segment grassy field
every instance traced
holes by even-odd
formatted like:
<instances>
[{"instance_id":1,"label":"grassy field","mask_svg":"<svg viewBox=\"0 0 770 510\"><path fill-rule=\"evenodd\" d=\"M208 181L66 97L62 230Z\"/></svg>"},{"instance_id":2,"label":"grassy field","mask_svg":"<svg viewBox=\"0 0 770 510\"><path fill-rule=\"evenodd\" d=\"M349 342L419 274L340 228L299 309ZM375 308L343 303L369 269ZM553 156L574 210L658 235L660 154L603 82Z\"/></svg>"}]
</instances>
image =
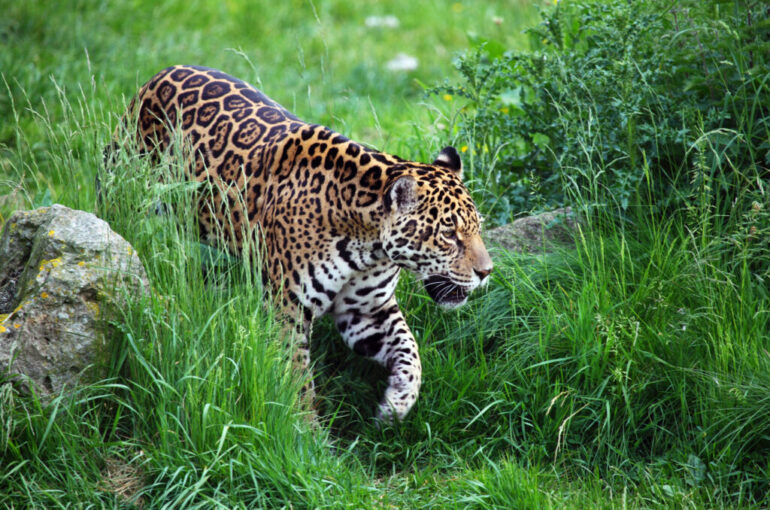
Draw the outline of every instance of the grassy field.
<instances>
[{"instance_id":1,"label":"grassy field","mask_svg":"<svg viewBox=\"0 0 770 510\"><path fill-rule=\"evenodd\" d=\"M54 201L89 209L94 202L89 177L97 166L95 146L105 143L126 103L140 85L166 66L183 63L216 67L260 87L268 95L308 121L325 124L363 143L407 157L428 158L437 150L442 128L450 124L435 107L424 103L424 87L453 76L452 56L467 46L469 34L487 34L516 48L526 43L521 31L537 21L537 10L527 1L389 3L298 0L283 2L253 1L201 2L123 2L114 5L97 0L54 2L21 2L2 0L3 18L0 22L0 69L4 82L0 88L0 132L2 180L0 184L0 220L15 208L40 200L48 189ZM412 71L389 71L386 64L401 53L418 58L417 68ZM365 26L367 17L396 16L398 28Z\"/></svg>"},{"instance_id":2,"label":"grassy field","mask_svg":"<svg viewBox=\"0 0 770 510\"><path fill-rule=\"evenodd\" d=\"M625 224L601 215L589 217L571 249L547 255L496 254L493 284L457 313L442 313L408 275L402 278L398 298L420 346L425 380L420 400L404 423L378 429L371 418L384 384L382 371L347 351L328 320L317 323L312 345L322 428L312 428L298 410L297 391L303 382L292 378L276 336L278 327L249 266L218 260L226 268L204 282L200 269L209 259L196 243L184 205L192 199L185 189L156 186L158 168L133 159L108 190L110 207L100 213L141 252L156 294L118 312L112 378L59 397L48 406L0 385L0 508L99 507L176 508L768 508L770 484L770 298L756 242L728 231L713 235L714 204L697 202L687 215L660 218L641 205L628 210ZM526 51L528 38L521 31L538 23L537 8L554 6L524 1L428 2L259 1L173 2L75 0L31 2L0 1L0 224L15 210L55 203L95 211L93 184L105 145L128 98L144 80L168 64L189 63L218 67L255 84L304 119L325 124L357 140L410 159L427 160L453 135L454 115L464 106L456 96L425 97L424 88L456 77L452 57L480 36ZM401 52L419 59L413 71L389 71L385 64ZM745 225L766 234L769 204L760 203ZM367 16L396 15L399 27L366 27ZM151 214L158 200L180 204L174 217Z\"/></svg>"}]
</instances>

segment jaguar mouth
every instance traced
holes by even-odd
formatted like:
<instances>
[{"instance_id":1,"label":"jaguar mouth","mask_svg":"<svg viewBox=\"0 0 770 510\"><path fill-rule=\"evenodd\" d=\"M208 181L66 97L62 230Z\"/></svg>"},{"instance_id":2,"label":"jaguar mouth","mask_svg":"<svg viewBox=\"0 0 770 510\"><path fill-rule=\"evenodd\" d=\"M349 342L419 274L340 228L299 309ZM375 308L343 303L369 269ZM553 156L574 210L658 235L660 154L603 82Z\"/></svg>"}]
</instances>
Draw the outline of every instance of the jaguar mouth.
<instances>
[{"instance_id":1,"label":"jaguar mouth","mask_svg":"<svg viewBox=\"0 0 770 510\"><path fill-rule=\"evenodd\" d=\"M437 303L443 307L448 308L453 308L463 305L467 299L469 292L466 287L453 283L449 278L442 276L434 275L424 279L424 287L431 298Z\"/></svg>"}]
</instances>

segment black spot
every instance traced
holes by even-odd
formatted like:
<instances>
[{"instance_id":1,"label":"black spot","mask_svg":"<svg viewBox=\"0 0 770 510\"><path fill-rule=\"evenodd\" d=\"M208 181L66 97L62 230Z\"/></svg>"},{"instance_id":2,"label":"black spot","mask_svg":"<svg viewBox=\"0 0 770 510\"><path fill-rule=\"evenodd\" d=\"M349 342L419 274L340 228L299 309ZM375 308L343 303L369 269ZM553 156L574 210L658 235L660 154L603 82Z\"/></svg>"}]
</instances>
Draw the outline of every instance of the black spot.
<instances>
[{"instance_id":1,"label":"black spot","mask_svg":"<svg viewBox=\"0 0 770 510\"><path fill-rule=\"evenodd\" d=\"M249 104L242 95L236 94L231 94L224 99L224 109L229 110L238 109L247 107Z\"/></svg>"},{"instance_id":2,"label":"black spot","mask_svg":"<svg viewBox=\"0 0 770 510\"><path fill-rule=\"evenodd\" d=\"M188 78L182 85L182 89L184 90L193 88L197 88L209 81L209 78L203 75L195 75Z\"/></svg>"},{"instance_id":3,"label":"black spot","mask_svg":"<svg viewBox=\"0 0 770 510\"><path fill-rule=\"evenodd\" d=\"M372 157L377 161L383 164L389 164L388 160L383 154L374 152L376 153L372 153Z\"/></svg>"},{"instance_id":4,"label":"black spot","mask_svg":"<svg viewBox=\"0 0 770 510\"><path fill-rule=\"evenodd\" d=\"M361 185L368 188L378 189L382 186L380 181L382 173L381 167L375 165L365 171L360 180Z\"/></svg>"},{"instance_id":5,"label":"black spot","mask_svg":"<svg viewBox=\"0 0 770 510\"><path fill-rule=\"evenodd\" d=\"M357 174L357 168L355 164L351 161L347 161L344 166L343 172L339 178L339 183L344 183L354 178Z\"/></svg>"},{"instance_id":6,"label":"black spot","mask_svg":"<svg viewBox=\"0 0 770 510\"><path fill-rule=\"evenodd\" d=\"M201 97L202 100L208 100L218 98L230 92L231 88L230 84L226 82L218 81L214 81L206 84L203 89Z\"/></svg>"},{"instance_id":7,"label":"black spot","mask_svg":"<svg viewBox=\"0 0 770 510\"><path fill-rule=\"evenodd\" d=\"M192 90L190 91L184 92L178 95L177 100L179 105L184 108L188 106L193 105L198 102L198 90Z\"/></svg>"},{"instance_id":8,"label":"black spot","mask_svg":"<svg viewBox=\"0 0 770 510\"><path fill-rule=\"evenodd\" d=\"M353 157L357 157L360 151L360 149L358 145L354 143L350 143L346 149L346 154L349 155Z\"/></svg>"},{"instance_id":9,"label":"black spot","mask_svg":"<svg viewBox=\"0 0 770 510\"><path fill-rule=\"evenodd\" d=\"M345 203L350 203L354 197L356 190L356 185L353 183L351 183L342 188L340 196Z\"/></svg>"},{"instance_id":10,"label":"black spot","mask_svg":"<svg viewBox=\"0 0 770 510\"><path fill-rule=\"evenodd\" d=\"M241 154L229 149L225 155L220 166L220 172L223 178L229 183L233 183L237 181L237 178L241 171L244 160Z\"/></svg>"},{"instance_id":11,"label":"black spot","mask_svg":"<svg viewBox=\"0 0 770 510\"><path fill-rule=\"evenodd\" d=\"M370 286L366 287L363 287L359 289L356 290L355 294L358 296L363 297L368 295L379 288L378 286Z\"/></svg>"},{"instance_id":12,"label":"black spot","mask_svg":"<svg viewBox=\"0 0 770 510\"><path fill-rule=\"evenodd\" d=\"M194 121L196 110L193 106L193 108L187 108L183 110L182 119L182 128L186 130L191 126Z\"/></svg>"},{"instance_id":13,"label":"black spot","mask_svg":"<svg viewBox=\"0 0 770 510\"><path fill-rule=\"evenodd\" d=\"M287 119L282 112L278 109L271 106L263 106L257 110L256 115L261 119L266 122L270 124L276 124Z\"/></svg>"},{"instance_id":14,"label":"black spot","mask_svg":"<svg viewBox=\"0 0 770 510\"><path fill-rule=\"evenodd\" d=\"M310 192L315 194L320 192L325 180L324 175L320 173L316 173L312 176L310 184L311 188L310 187Z\"/></svg>"},{"instance_id":15,"label":"black spot","mask_svg":"<svg viewBox=\"0 0 770 510\"><path fill-rule=\"evenodd\" d=\"M306 129L302 130L301 135L302 140L305 141L309 139L313 136L314 132L314 126L310 126Z\"/></svg>"},{"instance_id":16,"label":"black spot","mask_svg":"<svg viewBox=\"0 0 770 510\"><path fill-rule=\"evenodd\" d=\"M334 168L335 163L334 159L335 159L338 153L338 149L332 147L327 153L325 158L324 167L326 170L330 170Z\"/></svg>"},{"instance_id":17,"label":"black spot","mask_svg":"<svg viewBox=\"0 0 770 510\"><path fill-rule=\"evenodd\" d=\"M381 333L375 333L357 341L354 345L353 349L356 354L363 356L370 357L375 355L382 349L384 335Z\"/></svg>"},{"instance_id":18,"label":"black spot","mask_svg":"<svg viewBox=\"0 0 770 510\"><path fill-rule=\"evenodd\" d=\"M198 108L197 115L196 123L201 126L205 127L209 126L218 113L220 108L218 103L214 102L209 103L205 104Z\"/></svg>"},{"instance_id":19,"label":"black spot","mask_svg":"<svg viewBox=\"0 0 770 510\"><path fill-rule=\"evenodd\" d=\"M170 76L170 78L176 81L181 81L188 77L189 76L194 73L194 71L189 69L176 69Z\"/></svg>"},{"instance_id":20,"label":"black spot","mask_svg":"<svg viewBox=\"0 0 770 510\"><path fill-rule=\"evenodd\" d=\"M158 88L157 96L161 102L164 108L167 106L170 99L175 95L176 91L176 86L169 82L165 82Z\"/></svg>"},{"instance_id":21,"label":"black spot","mask_svg":"<svg viewBox=\"0 0 770 510\"><path fill-rule=\"evenodd\" d=\"M257 122L256 119L248 119L240 124L233 135L232 140L233 144L242 149L249 149L261 138L265 130L264 126Z\"/></svg>"}]
</instances>

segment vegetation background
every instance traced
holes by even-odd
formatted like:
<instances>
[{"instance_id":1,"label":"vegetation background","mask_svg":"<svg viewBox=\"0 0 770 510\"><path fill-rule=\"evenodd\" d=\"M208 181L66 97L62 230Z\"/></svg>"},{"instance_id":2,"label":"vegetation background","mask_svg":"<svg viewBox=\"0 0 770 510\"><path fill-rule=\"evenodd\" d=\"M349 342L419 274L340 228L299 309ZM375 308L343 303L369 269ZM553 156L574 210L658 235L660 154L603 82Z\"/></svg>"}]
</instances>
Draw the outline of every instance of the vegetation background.
<instances>
[{"instance_id":1,"label":"vegetation background","mask_svg":"<svg viewBox=\"0 0 770 510\"><path fill-rule=\"evenodd\" d=\"M156 293L117 313L112 377L58 397L49 406L0 384L0 506L12 508L86 507L369 508L766 508L770 486L770 202L767 191L770 139L770 12L762 1L602 1L346 2L334 0L179 2L76 0L0 1L0 225L15 210L58 203L95 211L93 184L105 146L128 99L145 80L168 64L190 63L217 67L253 83L304 119L323 123L363 143L411 159L427 161L448 141L462 150L468 185L492 225L532 211L569 204L582 221L574 247L554 254L497 255L494 282L456 314L442 314L407 276L398 295L422 350L425 384L418 404L405 422L378 430L370 418L382 386L382 371L346 352L329 322L320 322L313 339L322 427L314 430L299 410L297 388L274 337L277 327L248 266L199 247L183 205L192 199L189 187L156 185L173 160L158 167L126 155L99 214L139 249ZM176 217L152 215L157 200L178 204ZM418 59L414 70L388 69L400 53ZM200 267L214 263L223 268L204 280Z\"/></svg>"}]
</instances>

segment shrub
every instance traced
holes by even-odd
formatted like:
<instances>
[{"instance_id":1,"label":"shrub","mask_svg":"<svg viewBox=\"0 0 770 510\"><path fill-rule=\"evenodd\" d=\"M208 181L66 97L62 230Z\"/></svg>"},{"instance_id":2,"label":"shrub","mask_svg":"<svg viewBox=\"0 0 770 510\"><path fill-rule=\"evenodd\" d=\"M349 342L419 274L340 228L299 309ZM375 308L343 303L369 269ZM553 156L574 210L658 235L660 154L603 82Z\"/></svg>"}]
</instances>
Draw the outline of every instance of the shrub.
<instances>
[{"instance_id":1,"label":"shrub","mask_svg":"<svg viewBox=\"0 0 770 510\"><path fill-rule=\"evenodd\" d=\"M478 197L500 222L521 211L575 200L594 205L616 204L623 212L631 206L638 191L644 191L658 208L668 209L692 201L707 183L711 193L722 194L724 205L745 191L755 191L767 175L770 162L770 67L770 9L763 2L700 0L632 2L617 0L602 2L581 0L559 2L556 8L543 13L541 25L530 31L532 51L527 53L505 52L498 42L475 38L473 47L456 60L462 81L437 87L429 92L465 97L469 101L457 122L454 137L471 148L470 172L481 184Z\"/></svg>"}]
</instances>

